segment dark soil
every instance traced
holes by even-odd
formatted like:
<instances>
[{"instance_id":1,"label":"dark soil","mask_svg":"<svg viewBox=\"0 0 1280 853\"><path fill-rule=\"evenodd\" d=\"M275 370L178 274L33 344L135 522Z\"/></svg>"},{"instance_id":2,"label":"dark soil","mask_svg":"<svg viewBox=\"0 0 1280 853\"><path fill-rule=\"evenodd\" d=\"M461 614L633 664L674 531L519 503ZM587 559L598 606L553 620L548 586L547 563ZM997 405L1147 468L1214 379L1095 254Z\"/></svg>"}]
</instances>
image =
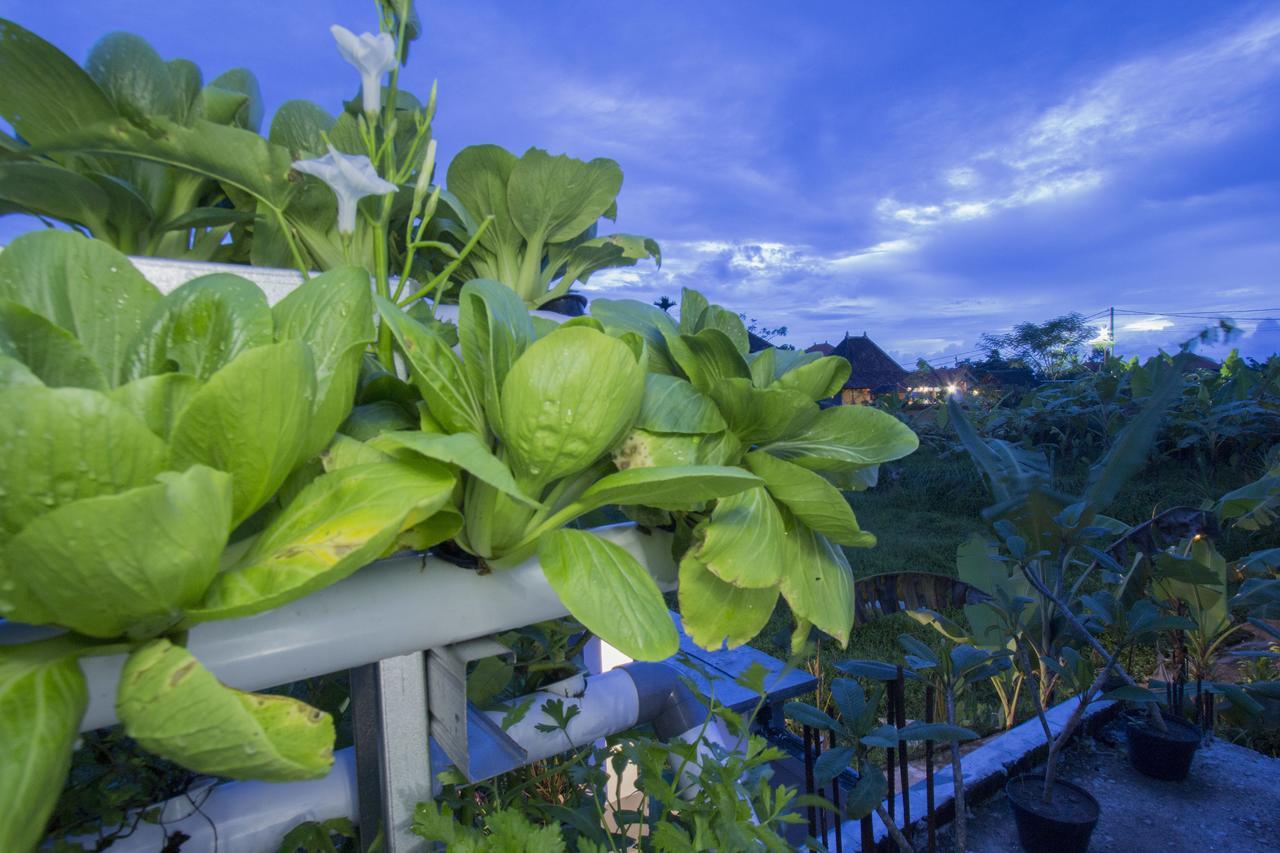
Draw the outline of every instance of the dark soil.
<instances>
[{"instance_id":1,"label":"dark soil","mask_svg":"<svg viewBox=\"0 0 1280 853\"><path fill-rule=\"evenodd\" d=\"M1049 804L1042 800L1043 784L1043 777L1015 780L1011 782L1006 790L1008 795L1017 801L1022 808L1030 812L1056 821L1070 823L1088 823L1098 815L1098 805L1092 799L1073 788L1055 781L1052 800Z\"/></svg>"},{"instance_id":2,"label":"dark soil","mask_svg":"<svg viewBox=\"0 0 1280 853\"><path fill-rule=\"evenodd\" d=\"M1179 719L1166 717L1165 722L1168 730L1162 732L1147 720L1131 721L1133 725L1141 726L1143 735L1148 738L1177 743L1192 743L1199 739L1200 735L1199 729L1190 723Z\"/></svg>"},{"instance_id":3,"label":"dark soil","mask_svg":"<svg viewBox=\"0 0 1280 853\"><path fill-rule=\"evenodd\" d=\"M1188 778L1178 783L1147 778L1132 768L1127 757L1123 721L1117 721L1105 727L1096 740L1084 739L1062 756L1058 777L1087 789L1100 803L1101 815L1089 849L1095 853L1206 853L1213 851L1256 853L1280 850L1280 760L1217 739L1196 752ZM969 850L973 853L1014 853L1020 849L1009 802L1002 793L975 809L968 823ZM940 836L938 850L953 851L954 843L949 828Z\"/></svg>"}]
</instances>

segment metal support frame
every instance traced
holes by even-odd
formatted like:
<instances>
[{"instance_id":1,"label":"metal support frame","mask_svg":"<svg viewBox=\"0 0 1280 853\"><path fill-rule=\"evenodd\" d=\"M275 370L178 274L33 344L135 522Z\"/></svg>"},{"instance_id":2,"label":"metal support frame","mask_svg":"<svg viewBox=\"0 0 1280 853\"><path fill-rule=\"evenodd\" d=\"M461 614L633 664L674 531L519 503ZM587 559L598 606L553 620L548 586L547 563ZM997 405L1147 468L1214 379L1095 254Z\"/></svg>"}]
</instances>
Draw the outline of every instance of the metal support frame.
<instances>
[{"instance_id":1,"label":"metal support frame","mask_svg":"<svg viewBox=\"0 0 1280 853\"><path fill-rule=\"evenodd\" d=\"M425 842L411 833L415 804L432 799L432 785L425 655L418 651L351 669L351 689L359 798L361 848L367 851L380 833L384 841L380 849L389 853L402 853L423 847Z\"/></svg>"},{"instance_id":2,"label":"metal support frame","mask_svg":"<svg viewBox=\"0 0 1280 853\"><path fill-rule=\"evenodd\" d=\"M482 638L427 651L427 681L430 731L436 743L470 782L477 782L524 766L528 760L527 752L487 715L479 711L467 698L467 666L469 662L488 657L504 657L514 662L514 653L492 639Z\"/></svg>"}]
</instances>

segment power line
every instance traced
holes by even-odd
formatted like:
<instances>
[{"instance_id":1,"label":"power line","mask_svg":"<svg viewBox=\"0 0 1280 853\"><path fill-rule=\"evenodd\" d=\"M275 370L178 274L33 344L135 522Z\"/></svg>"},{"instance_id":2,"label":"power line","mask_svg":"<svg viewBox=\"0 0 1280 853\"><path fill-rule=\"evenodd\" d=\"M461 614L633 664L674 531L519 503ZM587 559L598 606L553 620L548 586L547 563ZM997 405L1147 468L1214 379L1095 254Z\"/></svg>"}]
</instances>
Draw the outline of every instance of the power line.
<instances>
[{"instance_id":1,"label":"power line","mask_svg":"<svg viewBox=\"0 0 1280 853\"><path fill-rule=\"evenodd\" d=\"M1272 313L1280 315L1280 308L1222 309L1207 309L1202 311L1160 312L1108 307L1084 316L1082 321L1091 321L1114 314L1129 317L1178 318L1185 320L1197 320L1214 321L1234 315L1254 315L1260 313ZM1181 322L1171 324L1160 329L1125 329L1113 330L1110 335L1110 344L1113 348L1119 332L1130 336L1150 332L1167 334L1194 333L1207 329L1206 324ZM985 346L965 351L935 355L931 360L943 363L948 360L956 363L968 356L986 354L989 350ZM1252 322L1280 321L1280 316L1245 316L1240 318Z\"/></svg>"}]
</instances>

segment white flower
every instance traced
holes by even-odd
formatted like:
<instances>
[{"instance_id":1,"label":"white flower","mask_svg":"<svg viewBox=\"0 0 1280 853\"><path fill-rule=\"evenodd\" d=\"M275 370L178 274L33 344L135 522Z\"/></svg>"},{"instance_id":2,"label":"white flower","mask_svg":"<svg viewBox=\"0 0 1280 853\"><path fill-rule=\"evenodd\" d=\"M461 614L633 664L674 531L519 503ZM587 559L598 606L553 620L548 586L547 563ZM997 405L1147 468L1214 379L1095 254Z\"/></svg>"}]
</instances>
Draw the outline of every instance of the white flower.
<instances>
[{"instance_id":1,"label":"white flower","mask_svg":"<svg viewBox=\"0 0 1280 853\"><path fill-rule=\"evenodd\" d=\"M388 33L382 32L375 34L365 33L358 36L336 23L331 30L343 58L361 73L363 109L367 115L375 115L379 112L381 103L381 76L394 69L397 63L394 38Z\"/></svg>"},{"instance_id":2,"label":"white flower","mask_svg":"<svg viewBox=\"0 0 1280 853\"><path fill-rule=\"evenodd\" d=\"M293 168L300 172L314 176L329 186L336 195L338 204L338 225L340 233L349 234L354 231L358 200L369 195L382 195L396 191L397 186L379 176L367 155L344 155L329 145L329 154L323 157L308 160L294 161Z\"/></svg>"}]
</instances>

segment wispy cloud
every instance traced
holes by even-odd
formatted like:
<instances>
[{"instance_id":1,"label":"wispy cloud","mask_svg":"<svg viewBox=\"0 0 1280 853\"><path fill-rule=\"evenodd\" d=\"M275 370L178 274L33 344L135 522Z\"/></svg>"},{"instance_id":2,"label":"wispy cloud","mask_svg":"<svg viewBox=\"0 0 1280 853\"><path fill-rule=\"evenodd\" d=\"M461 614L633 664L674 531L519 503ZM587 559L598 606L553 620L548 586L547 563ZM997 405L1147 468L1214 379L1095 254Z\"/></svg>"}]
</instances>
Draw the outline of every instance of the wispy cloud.
<instances>
[{"instance_id":1,"label":"wispy cloud","mask_svg":"<svg viewBox=\"0 0 1280 853\"><path fill-rule=\"evenodd\" d=\"M876 208L888 231L916 232L948 223L963 222L1029 206L1048 203L1103 187L1134 158L1150 157L1171 149L1209 145L1232 136L1268 114L1253 110L1280 74L1280 14L1268 14L1193 37L1147 55L1124 61L1104 71L1061 102L1025 120L1004 143L972 152L964 161L941 167L931 188L902 190L880 200Z\"/></svg>"}]
</instances>

